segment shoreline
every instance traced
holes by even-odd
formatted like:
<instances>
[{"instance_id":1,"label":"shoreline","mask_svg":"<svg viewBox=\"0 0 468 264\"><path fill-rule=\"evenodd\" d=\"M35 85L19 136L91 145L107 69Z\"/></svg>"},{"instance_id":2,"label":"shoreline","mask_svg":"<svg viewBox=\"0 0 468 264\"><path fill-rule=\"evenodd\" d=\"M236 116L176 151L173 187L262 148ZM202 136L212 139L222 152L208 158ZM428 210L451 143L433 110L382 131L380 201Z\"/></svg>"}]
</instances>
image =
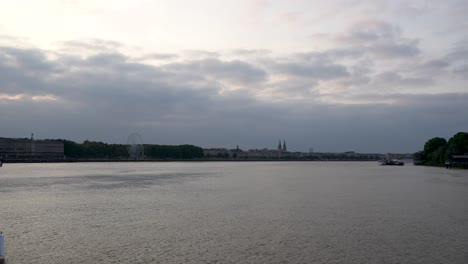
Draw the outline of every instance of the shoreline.
<instances>
[{"instance_id":1,"label":"shoreline","mask_svg":"<svg viewBox=\"0 0 468 264\"><path fill-rule=\"evenodd\" d=\"M141 163L142 162L322 162L326 161L335 162L341 161L354 162L364 162L379 161L377 160L373 160L339 159L148 159L140 160L118 159L36 159L32 160L16 159L9 159L3 161L4 164L23 163L88 163L109 162L122 163L137 162Z\"/></svg>"}]
</instances>

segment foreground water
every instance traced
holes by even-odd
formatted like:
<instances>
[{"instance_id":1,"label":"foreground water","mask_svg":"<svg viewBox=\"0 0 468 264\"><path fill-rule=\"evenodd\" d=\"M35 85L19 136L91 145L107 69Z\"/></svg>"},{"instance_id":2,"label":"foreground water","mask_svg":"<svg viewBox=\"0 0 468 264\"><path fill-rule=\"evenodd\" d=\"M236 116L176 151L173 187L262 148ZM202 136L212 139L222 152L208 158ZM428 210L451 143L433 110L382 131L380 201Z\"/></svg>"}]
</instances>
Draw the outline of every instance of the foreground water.
<instances>
[{"instance_id":1,"label":"foreground water","mask_svg":"<svg viewBox=\"0 0 468 264\"><path fill-rule=\"evenodd\" d=\"M409 166L399 167L378 166L375 162L320 162L208 163L86 163L64 164L6 164L0 170L0 229L6 234L8 263L268 263L468 263L468 171Z\"/></svg>"}]
</instances>

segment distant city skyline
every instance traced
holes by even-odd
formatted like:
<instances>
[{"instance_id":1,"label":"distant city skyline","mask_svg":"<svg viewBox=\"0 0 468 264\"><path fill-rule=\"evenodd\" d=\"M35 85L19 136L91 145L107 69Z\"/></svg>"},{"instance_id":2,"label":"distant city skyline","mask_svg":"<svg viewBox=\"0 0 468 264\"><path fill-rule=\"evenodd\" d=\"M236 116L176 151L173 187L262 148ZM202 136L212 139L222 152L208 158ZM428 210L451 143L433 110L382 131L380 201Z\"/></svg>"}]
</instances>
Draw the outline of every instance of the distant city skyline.
<instances>
[{"instance_id":1,"label":"distant city skyline","mask_svg":"<svg viewBox=\"0 0 468 264\"><path fill-rule=\"evenodd\" d=\"M278 138L286 139L289 151L353 151L367 153L408 153L420 150L428 139L436 136L448 138L460 131L468 131L468 38L468 1L374 0L289 1L271 0L132 1L128 0L46 0L42 1L19 0L1 2L0 10L0 137L28 137L32 133L38 138L62 138L80 142L87 140L124 144L129 134L137 131L147 144L191 144L206 148L221 147L274 148Z\"/></svg>"},{"instance_id":2,"label":"distant city skyline","mask_svg":"<svg viewBox=\"0 0 468 264\"><path fill-rule=\"evenodd\" d=\"M277 151L282 152L286 152L317 153L346 153L351 152L367 154L386 154L391 152L362 152L357 151L353 150L337 150L331 151L326 149L317 151L312 147L305 149L301 148L293 150L289 150L285 143L286 140L280 141L280 143L276 146L273 144L269 146L261 146L263 147L242 145L237 144L234 146L196 146L205 149L221 149L230 150L253 151L259 151L266 150L275 152ZM40 141L49 140L71 140L64 138L35 138L32 133L30 138L21 136L15 137L4 137L0 136L0 139L4 138L9 139L20 139ZM129 140L128 137L126 142L122 141L123 142L116 141L112 142L89 139L83 140L85 141L98 142L102 142L108 144L116 144L129 145ZM141 141L142 145L165 145L160 143L150 143ZM415 152L393 152L391 153L400 154L412 154ZM191 144L189 143L182 143L178 144L168 144L171 145L176 145ZM129 136L136 134L141 137L138 133L133 133ZM84 143L82 141L78 141L75 143Z\"/></svg>"}]
</instances>

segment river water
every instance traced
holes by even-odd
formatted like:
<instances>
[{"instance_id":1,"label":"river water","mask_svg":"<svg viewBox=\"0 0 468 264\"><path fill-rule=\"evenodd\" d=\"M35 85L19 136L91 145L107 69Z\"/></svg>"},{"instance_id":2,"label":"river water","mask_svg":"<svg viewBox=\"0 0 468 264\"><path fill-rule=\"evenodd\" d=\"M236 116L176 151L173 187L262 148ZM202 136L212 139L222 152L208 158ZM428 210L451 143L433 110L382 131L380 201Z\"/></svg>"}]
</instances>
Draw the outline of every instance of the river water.
<instances>
[{"instance_id":1,"label":"river water","mask_svg":"<svg viewBox=\"0 0 468 264\"><path fill-rule=\"evenodd\" d=\"M468 263L468 171L413 166L393 167L379 166L374 162L170 162L166 163L84 163L62 164L5 164L0 170L0 228L5 234L8 263L202 263L464 263Z\"/></svg>"}]
</instances>

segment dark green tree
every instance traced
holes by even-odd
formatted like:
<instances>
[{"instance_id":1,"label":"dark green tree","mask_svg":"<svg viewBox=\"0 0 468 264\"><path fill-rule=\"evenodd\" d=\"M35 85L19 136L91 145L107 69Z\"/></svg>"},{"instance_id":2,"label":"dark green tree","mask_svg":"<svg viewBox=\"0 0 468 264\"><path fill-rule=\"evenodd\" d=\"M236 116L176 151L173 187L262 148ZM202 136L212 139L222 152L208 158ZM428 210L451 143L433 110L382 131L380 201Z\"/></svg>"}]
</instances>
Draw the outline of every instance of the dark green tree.
<instances>
[{"instance_id":1,"label":"dark green tree","mask_svg":"<svg viewBox=\"0 0 468 264\"><path fill-rule=\"evenodd\" d=\"M191 145L170 146L168 145L145 145L145 155L150 158L161 159L188 159L203 158L203 149L199 147Z\"/></svg>"},{"instance_id":2,"label":"dark green tree","mask_svg":"<svg viewBox=\"0 0 468 264\"><path fill-rule=\"evenodd\" d=\"M443 166L446 162L450 160L453 155L463 155L468 153L468 133L464 132L459 132L449 139L448 143L444 138L436 137L429 140L425 143L423 151L418 152L414 153L413 157L415 161L415 164L435 166Z\"/></svg>"},{"instance_id":3,"label":"dark green tree","mask_svg":"<svg viewBox=\"0 0 468 264\"><path fill-rule=\"evenodd\" d=\"M448 144L448 154L451 155L459 155L468 154L468 133L464 132L459 132L449 139Z\"/></svg>"},{"instance_id":4,"label":"dark green tree","mask_svg":"<svg viewBox=\"0 0 468 264\"><path fill-rule=\"evenodd\" d=\"M424 146L424 152L426 153L430 153L435 151L441 147L445 146L447 143L446 139L438 137L436 137L427 141Z\"/></svg>"}]
</instances>

